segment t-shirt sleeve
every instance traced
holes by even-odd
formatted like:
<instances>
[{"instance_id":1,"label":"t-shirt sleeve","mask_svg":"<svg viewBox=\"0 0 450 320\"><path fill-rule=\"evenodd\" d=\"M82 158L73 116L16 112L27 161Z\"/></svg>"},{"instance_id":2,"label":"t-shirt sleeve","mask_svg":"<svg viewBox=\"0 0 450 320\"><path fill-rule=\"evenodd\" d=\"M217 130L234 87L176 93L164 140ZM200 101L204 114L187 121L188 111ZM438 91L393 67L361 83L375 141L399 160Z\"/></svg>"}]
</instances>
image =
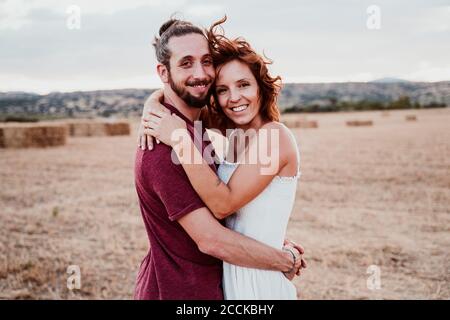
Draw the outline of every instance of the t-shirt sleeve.
<instances>
[{"instance_id":1,"label":"t-shirt sleeve","mask_svg":"<svg viewBox=\"0 0 450 320\"><path fill-rule=\"evenodd\" d=\"M174 221L193 211L206 206L194 189L189 180L181 165L177 165L172 162L170 158L164 157L164 165L160 161L158 170L154 170L152 177L151 177L155 192L159 197L166 209L170 220Z\"/></svg>"}]
</instances>

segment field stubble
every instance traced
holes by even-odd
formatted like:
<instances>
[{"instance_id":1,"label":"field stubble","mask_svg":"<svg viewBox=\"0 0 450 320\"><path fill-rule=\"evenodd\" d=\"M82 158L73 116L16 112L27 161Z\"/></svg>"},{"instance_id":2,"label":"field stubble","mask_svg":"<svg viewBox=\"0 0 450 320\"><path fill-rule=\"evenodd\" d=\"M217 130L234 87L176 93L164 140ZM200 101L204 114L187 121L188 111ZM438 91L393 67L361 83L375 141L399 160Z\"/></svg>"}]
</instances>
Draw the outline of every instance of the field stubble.
<instances>
[{"instance_id":1,"label":"field stubble","mask_svg":"<svg viewBox=\"0 0 450 320\"><path fill-rule=\"evenodd\" d=\"M293 129L301 149L302 163L297 199L288 228L288 237L304 245L309 266L295 282L301 299L450 299L450 113L450 109L414 111L418 121L407 122L404 117L413 111L391 111L388 115L377 112L314 114L298 116L319 122L319 128ZM45 149L0 150L0 229L0 298L15 299L127 299L133 296L135 277L141 260L147 252L148 244L138 205L133 178L136 122L131 136L70 138L65 146ZM79 265L81 272L81 289L69 291L66 286L68 265ZM380 289L368 289L367 282L371 275L367 269L372 265L378 266L380 273ZM345 122L349 120L373 120L373 127L346 127Z\"/></svg>"}]
</instances>

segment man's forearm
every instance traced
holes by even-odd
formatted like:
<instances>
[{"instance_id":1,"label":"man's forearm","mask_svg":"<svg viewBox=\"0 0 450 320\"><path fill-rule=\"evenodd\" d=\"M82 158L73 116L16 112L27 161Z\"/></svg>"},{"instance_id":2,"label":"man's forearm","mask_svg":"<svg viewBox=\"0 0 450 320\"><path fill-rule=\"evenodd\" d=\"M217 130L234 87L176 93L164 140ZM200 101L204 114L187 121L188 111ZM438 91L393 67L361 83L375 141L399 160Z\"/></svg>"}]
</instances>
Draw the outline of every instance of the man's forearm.
<instances>
[{"instance_id":1,"label":"man's forearm","mask_svg":"<svg viewBox=\"0 0 450 320\"><path fill-rule=\"evenodd\" d=\"M224 261L228 263L245 267L278 271L287 272L291 270L293 266L293 258L290 253L264 244L260 242L228 229L224 228L205 244L201 250L206 253Z\"/></svg>"}]
</instances>

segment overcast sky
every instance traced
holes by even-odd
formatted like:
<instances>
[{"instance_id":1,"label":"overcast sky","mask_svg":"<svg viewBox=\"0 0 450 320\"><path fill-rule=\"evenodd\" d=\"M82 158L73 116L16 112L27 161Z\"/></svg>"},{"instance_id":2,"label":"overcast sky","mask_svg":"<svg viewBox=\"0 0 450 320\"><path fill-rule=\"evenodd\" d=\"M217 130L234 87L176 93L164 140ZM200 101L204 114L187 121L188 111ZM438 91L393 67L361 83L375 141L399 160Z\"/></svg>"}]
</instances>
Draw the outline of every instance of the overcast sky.
<instances>
[{"instance_id":1,"label":"overcast sky","mask_svg":"<svg viewBox=\"0 0 450 320\"><path fill-rule=\"evenodd\" d=\"M450 0L389 0L383 1L347 0L337 1L229 0L225 1L165 0L114 0L104 1L82 0L0 0L0 91L16 90L42 93L64 91L129 88L153 88L161 86L155 71L156 61L151 43L161 24L175 12L181 17L205 27L225 14L229 17L225 27L226 36L244 36L259 52L263 52L274 61L270 71L283 77L284 82L325 82L368 81L384 77L395 77L417 81L433 81L450 80ZM71 11L70 5L76 5L81 10L80 29L76 28L76 11ZM375 11L367 9L372 5L376 5ZM377 7L380 14L378 23Z\"/></svg>"}]
</instances>

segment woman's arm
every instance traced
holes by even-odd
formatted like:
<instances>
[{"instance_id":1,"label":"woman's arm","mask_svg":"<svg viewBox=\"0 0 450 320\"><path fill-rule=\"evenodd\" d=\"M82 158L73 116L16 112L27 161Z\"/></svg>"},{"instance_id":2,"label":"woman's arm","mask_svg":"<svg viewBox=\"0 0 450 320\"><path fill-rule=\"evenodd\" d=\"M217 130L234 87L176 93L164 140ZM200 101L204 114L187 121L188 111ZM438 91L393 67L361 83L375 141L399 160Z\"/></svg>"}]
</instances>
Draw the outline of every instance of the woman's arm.
<instances>
[{"instance_id":1,"label":"woman's arm","mask_svg":"<svg viewBox=\"0 0 450 320\"><path fill-rule=\"evenodd\" d=\"M137 136L138 147L143 149L148 148L148 150L153 150L153 136L144 134L144 131L149 120L149 115L153 112L159 111L163 111L166 109L161 103L164 97L162 89L158 89L149 96L144 104L141 121L138 131L138 138Z\"/></svg>"},{"instance_id":2,"label":"woman's arm","mask_svg":"<svg viewBox=\"0 0 450 320\"><path fill-rule=\"evenodd\" d=\"M147 132L165 143L172 146L178 157L193 187L217 219L222 219L230 215L253 199L264 190L274 177L287 163L292 158L289 150L294 149L287 146L290 142L278 124L270 124L258 131L251 141L245 154L244 161L238 167L227 184L223 183L202 157L201 153L195 146L185 126L184 121L176 116L162 112L151 119L152 128ZM203 159L197 164L194 159ZM271 132L276 133L273 137ZM178 133L172 135L173 131ZM260 153L264 153L262 157Z\"/></svg>"},{"instance_id":3,"label":"woman's arm","mask_svg":"<svg viewBox=\"0 0 450 320\"><path fill-rule=\"evenodd\" d=\"M153 149L153 136L149 134L145 134L144 130L149 127L148 123L150 119L150 115L158 111L166 111L167 109L162 103L164 99L164 93L163 89L158 89L151 94L147 99L144 104L142 115L142 119L140 125L138 129L138 135L137 140L138 146L144 150L148 147L148 151ZM201 111L199 120L204 124L205 128L213 129L218 133L225 136L225 128L220 126L216 116L211 113L208 108L203 108Z\"/></svg>"}]
</instances>

